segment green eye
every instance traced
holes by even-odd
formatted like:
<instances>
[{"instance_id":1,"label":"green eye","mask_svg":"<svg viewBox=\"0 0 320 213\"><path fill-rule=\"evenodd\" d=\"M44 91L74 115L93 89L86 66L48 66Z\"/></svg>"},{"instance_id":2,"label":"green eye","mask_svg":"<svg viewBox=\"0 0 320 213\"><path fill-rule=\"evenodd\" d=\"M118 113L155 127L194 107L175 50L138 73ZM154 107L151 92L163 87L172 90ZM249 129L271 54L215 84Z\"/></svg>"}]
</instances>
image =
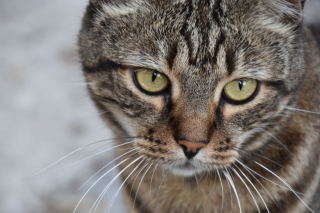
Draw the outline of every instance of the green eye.
<instances>
[{"instance_id":1,"label":"green eye","mask_svg":"<svg viewBox=\"0 0 320 213\"><path fill-rule=\"evenodd\" d=\"M224 88L224 93L226 97L232 101L239 102L244 101L248 99L253 95L256 90L258 84L257 80L251 79L241 79L239 80L235 80L227 84Z\"/></svg>"},{"instance_id":2,"label":"green eye","mask_svg":"<svg viewBox=\"0 0 320 213\"><path fill-rule=\"evenodd\" d=\"M152 93L158 93L163 91L168 88L169 84L169 80L168 79L165 75L153 70L141 68L136 70L136 80L140 87L147 92Z\"/></svg>"}]
</instances>

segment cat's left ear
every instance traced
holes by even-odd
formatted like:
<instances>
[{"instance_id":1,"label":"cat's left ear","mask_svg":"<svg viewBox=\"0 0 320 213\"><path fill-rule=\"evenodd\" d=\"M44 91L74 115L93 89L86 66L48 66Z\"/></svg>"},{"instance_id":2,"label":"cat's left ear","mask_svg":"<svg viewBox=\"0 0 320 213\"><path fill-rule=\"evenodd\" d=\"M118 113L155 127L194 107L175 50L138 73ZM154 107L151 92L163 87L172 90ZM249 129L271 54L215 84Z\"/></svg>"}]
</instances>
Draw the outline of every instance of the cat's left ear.
<instances>
[{"instance_id":1,"label":"cat's left ear","mask_svg":"<svg viewBox=\"0 0 320 213\"><path fill-rule=\"evenodd\" d=\"M299 5L302 10L304 9L304 5L306 1L307 0L285 0L288 2L293 5Z\"/></svg>"},{"instance_id":2,"label":"cat's left ear","mask_svg":"<svg viewBox=\"0 0 320 213\"><path fill-rule=\"evenodd\" d=\"M258 14L256 17L259 21L258 20L258 24L263 27L269 28L273 30L284 32L290 31L301 23L303 19L303 11L306 0L263 0L263 6L261 7L257 6Z\"/></svg>"},{"instance_id":3,"label":"cat's left ear","mask_svg":"<svg viewBox=\"0 0 320 213\"><path fill-rule=\"evenodd\" d=\"M90 4L94 7L96 8L100 8L101 4L102 1L100 0L90 0Z\"/></svg>"},{"instance_id":4,"label":"cat's left ear","mask_svg":"<svg viewBox=\"0 0 320 213\"><path fill-rule=\"evenodd\" d=\"M303 18L303 11L306 0L272 0L270 1L275 1L280 3L279 7L281 8L284 15L285 22L286 21L291 21L291 23L296 24L302 23L301 22ZM281 2L283 2L285 3L281 5Z\"/></svg>"}]
</instances>

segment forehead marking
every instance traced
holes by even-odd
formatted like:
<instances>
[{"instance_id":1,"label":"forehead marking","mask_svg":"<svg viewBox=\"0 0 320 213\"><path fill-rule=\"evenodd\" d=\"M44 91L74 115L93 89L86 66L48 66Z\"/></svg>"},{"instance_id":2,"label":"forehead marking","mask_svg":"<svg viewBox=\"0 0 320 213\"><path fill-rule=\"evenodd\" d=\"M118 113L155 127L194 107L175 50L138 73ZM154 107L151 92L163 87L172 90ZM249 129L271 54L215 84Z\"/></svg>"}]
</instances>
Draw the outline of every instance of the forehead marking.
<instances>
[{"instance_id":1,"label":"forehead marking","mask_svg":"<svg viewBox=\"0 0 320 213\"><path fill-rule=\"evenodd\" d=\"M217 63L217 55L220 50L220 46L224 44L225 37L221 29L221 23L220 19L219 19L223 12L221 2L221 0L217 0L213 3L209 3L204 5L200 1L195 3L190 0L188 6L188 11L186 17L185 22L180 31L181 36L183 37L189 52L188 57L190 66L191 65L197 66L201 64L206 64L207 62L215 64Z\"/></svg>"}]
</instances>

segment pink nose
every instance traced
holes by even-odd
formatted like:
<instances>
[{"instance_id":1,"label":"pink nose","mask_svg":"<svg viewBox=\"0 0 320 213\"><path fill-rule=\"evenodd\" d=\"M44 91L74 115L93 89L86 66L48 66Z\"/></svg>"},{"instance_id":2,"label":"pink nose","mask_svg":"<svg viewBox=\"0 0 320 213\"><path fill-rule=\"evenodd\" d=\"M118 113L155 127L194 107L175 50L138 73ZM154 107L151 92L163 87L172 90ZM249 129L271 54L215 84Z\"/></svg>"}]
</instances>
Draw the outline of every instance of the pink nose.
<instances>
[{"instance_id":1,"label":"pink nose","mask_svg":"<svg viewBox=\"0 0 320 213\"><path fill-rule=\"evenodd\" d=\"M201 142L197 142L183 141L178 141L178 142L183 149L185 154L188 159L190 159L196 155L200 149L206 146L206 144Z\"/></svg>"}]
</instances>

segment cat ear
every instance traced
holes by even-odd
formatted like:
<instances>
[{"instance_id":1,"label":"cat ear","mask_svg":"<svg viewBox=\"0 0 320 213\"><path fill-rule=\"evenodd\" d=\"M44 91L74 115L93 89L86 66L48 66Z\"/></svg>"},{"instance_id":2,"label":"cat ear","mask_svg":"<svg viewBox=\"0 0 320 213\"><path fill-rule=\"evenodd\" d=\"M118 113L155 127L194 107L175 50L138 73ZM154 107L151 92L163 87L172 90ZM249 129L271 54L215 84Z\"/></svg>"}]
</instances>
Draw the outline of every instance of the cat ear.
<instances>
[{"instance_id":1,"label":"cat ear","mask_svg":"<svg viewBox=\"0 0 320 213\"><path fill-rule=\"evenodd\" d=\"M302 22L303 16L303 11L306 0L259 0L257 4L254 6L255 10L252 14L253 21L253 25L257 28L269 29L269 30L283 34L290 34L295 31L298 25Z\"/></svg>"},{"instance_id":2,"label":"cat ear","mask_svg":"<svg viewBox=\"0 0 320 213\"><path fill-rule=\"evenodd\" d=\"M103 0L90 0L90 5L91 5L96 8L100 8L102 3L106 2Z\"/></svg>"},{"instance_id":3,"label":"cat ear","mask_svg":"<svg viewBox=\"0 0 320 213\"><path fill-rule=\"evenodd\" d=\"M262 0L262 6L257 5L256 9L258 12L256 16L259 27L267 28L281 33L292 32L292 30L296 28L302 21L303 17L303 10L306 0Z\"/></svg>"},{"instance_id":4,"label":"cat ear","mask_svg":"<svg viewBox=\"0 0 320 213\"><path fill-rule=\"evenodd\" d=\"M306 0L285 0L288 2L292 5L296 5L299 7L296 9L301 9L301 12L304 8L304 7Z\"/></svg>"},{"instance_id":5,"label":"cat ear","mask_svg":"<svg viewBox=\"0 0 320 213\"><path fill-rule=\"evenodd\" d=\"M93 6L98 8L101 7L102 4L113 4L111 3L122 4L126 3L130 0L90 0L90 4Z\"/></svg>"},{"instance_id":6,"label":"cat ear","mask_svg":"<svg viewBox=\"0 0 320 213\"><path fill-rule=\"evenodd\" d=\"M281 17L282 19L281 21L287 22L289 24L300 24L303 18L303 11L306 0L271 0L272 1L276 4L275 6L279 8Z\"/></svg>"}]
</instances>

